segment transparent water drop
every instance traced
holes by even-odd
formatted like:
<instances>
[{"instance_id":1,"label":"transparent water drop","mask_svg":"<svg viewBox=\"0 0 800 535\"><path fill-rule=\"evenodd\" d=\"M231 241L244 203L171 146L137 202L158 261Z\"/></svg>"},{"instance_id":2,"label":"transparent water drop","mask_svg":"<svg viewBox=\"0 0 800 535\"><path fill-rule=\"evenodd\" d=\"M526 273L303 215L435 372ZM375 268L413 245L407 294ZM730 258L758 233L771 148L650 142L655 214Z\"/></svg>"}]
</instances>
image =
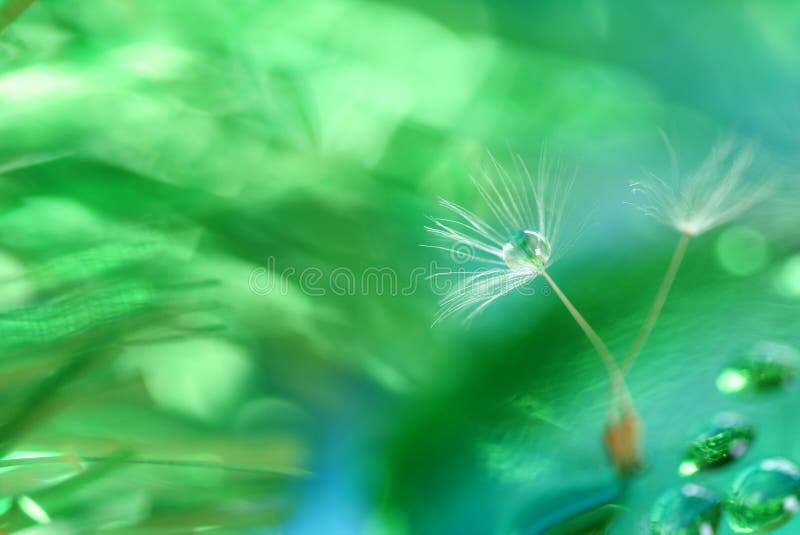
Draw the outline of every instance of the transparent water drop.
<instances>
[{"instance_id":1,"label":"transparent water drop","mask_svg":"<svg viewBox=\"0 0 800 535\"><path fill-rule=\"evenodd\" d=\"M607 504L578 514L552 527L541 533L541 535L578 535L591 533L596 534L607 533L611 525L616 519L622 510L622 506L611 504Z\"/></svg>"},{"instance_id":2,"label":"transparent water drop","mask_svg":"<svg viewBox=\"0 0 800 535\"><path fill-rule=\"evenodd\" d=\"M715 416L710 427L694 439L687 448L684 458L679 468L680 474L688 477L702 470L723 466L743 456L749 449L754 437L754 428L742 417L735 413L725 412Z\"/></svg>"},{"instance_id":3,"label":"transparent water drop","mask_svg":"<svg viewBox=\"0 0 800 535\"><path fill-rule=\"evenodd\" d=\"M727 503L728 523L736 533L764 533L774 530L792 519L800 507L800 470L794 463L782 458L766 459L744 470L735 480Z\"/></svg>"},{"instance_id":4,"label":"transparent water drop","mask_svg":"<svg viewBox=\"0 0 800 535\"><path fill-rule=\"evenodd\" d=\"M619 504L621 487L603 483L586 487L570 487L538 499L527 507L521 510L519 515L507 529L500 531L522 535L596 535L609 533L612 526L624 508Z\"/></svg>"},{"instance_id":5,"label":"transparent water drop","mask_svg":"<svg viewBox=\"0 0 800 535\"><path fill-rule=\"evenodd\" d=\"M724 369L719 376L716 383L719 390L724 393L755 392L761 392L778 389L788 383L794 378L798 360L796 351L792 348L784 345L771 342L761 342L751 352L736 360Z\"/></svg>"},{"instance_id":6,"label":"transparent water drop","mask_svg":"<svg viewBox=\"0 0 800 535\"><path fill-rule=\"evenodd\" d=\"M503 246L502 251L503 259L510 269L517 271L526 271L541 272L546 266L550 258L551 252L551 246L547 238L536 232L528 230L514 232L509 242Z\"/></svg>"},{"instance_id":7,"label":"transparent water drop","mask_svg":"<svg viewBox=\"0 0 800 535\"><path fill-rule=\"evenodd\" d=\"M693 484L687 484L678 489L672 489L661 495L652 508L650 518L650 529L652 535L712 535L716 534L722 510L722 499L720 495L704 487Z\"/></svg>"}]
</instances>

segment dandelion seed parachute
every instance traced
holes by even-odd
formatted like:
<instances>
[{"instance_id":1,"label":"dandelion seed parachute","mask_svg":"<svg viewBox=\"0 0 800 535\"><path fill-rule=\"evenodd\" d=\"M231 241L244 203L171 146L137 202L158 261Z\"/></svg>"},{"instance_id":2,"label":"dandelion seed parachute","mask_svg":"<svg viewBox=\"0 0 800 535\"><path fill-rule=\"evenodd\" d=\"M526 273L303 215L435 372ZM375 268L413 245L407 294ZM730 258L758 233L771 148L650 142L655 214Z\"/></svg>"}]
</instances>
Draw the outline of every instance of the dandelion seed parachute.
<instances>
[{"instance_id":1,"label":"dandelion seed parachute","mask_svg":"<svg viewBox=\"0 0 800 535\"><path fill-rule=\"evenodd\" d=\"M447 200L440 200L440 205L453 213L453 218L434 218L426 230L442 241L444 245L425 245L449 252L451 257L484 266L471 272L455 270L437 276L457 277L455 287L441 301L436 323L454 314L467 311L467 320L472 319L496 300L535 279L558 258L554 255L566 199L572 182L570 178L559 184L554 182L556 175L554 166L543 153L534 177L519 157L515 159L516 177L512 176L496 159L490 156L491 167L483 171L473 182L493 218L491 223L470 210Z\"/></svg>"},{"instance_id":2,"label":"dandelion seed parachute","mask_svg":"<svg viewBox=\"0 0 800 535\"><path fill-rule=\"evenodd\" d=\"M637 181L631 185L632 192L641 195L641 202L637 206L643 213L689 236L696 236L736 218L764 198L770 190L770 185L762 183L748 183L745 177L755 155L755 148L751 143L738 148L731 139L715 146L703 162L683 180L677 175L669 182L651 173L650 180Z\"/></svg>"},{"instance_id":3,"label":"dandelion seed parachute","mask_svg":"<svg viewBox=\"0 0 800 535\"><path fill-rule=\"evenodd\" d=\"M681 183L675 152L665 136L665 140L673 162L673 185L652 174L652 180L632 183L632 192L643 195L643 202L638 207L640 211L679 231L681 235L672 258L646 318L623 362L622 369L626 372L631 368L651 333L665 303L684 257L691 238L732 220L766 197L772 187L771 183L747 184L745 175L753 160L755 149L750 143L737 151L733 140L728 140L714 147L700 166Z\"/></svg>"},{"instance_id":4,"label":"dandelion seed parachute","mask_svg":"<svg viewBox=\"0 0 800 535\"><path fill-rule=\"evenodd\" d=\"M494 226L467 209L447 201L441 201L442 205L455 213L458 219L434 219L428 231L447 242L447 246L432 246L450 252L452 257L463 259L467 250L467 259L490 266L470 273L454 272L445 275L466 275L442 301L435 323L461 311L469 310L467 321L474 317L496 300L542 275L546 279L594 347L607 370L611 386L604 440L613 464L621 474L629 474L641 467L641 427L621 370L607 347L546 271L557 258L554 254L566 198L572 183L572 178L550 192L546 187L554 175L545 154L540 161L535 180L518 157L516 162L520 180L514 180L498 162L492 158L493 173L484 172L475 185L497 222Z\"/></svg>"}]
</instances>

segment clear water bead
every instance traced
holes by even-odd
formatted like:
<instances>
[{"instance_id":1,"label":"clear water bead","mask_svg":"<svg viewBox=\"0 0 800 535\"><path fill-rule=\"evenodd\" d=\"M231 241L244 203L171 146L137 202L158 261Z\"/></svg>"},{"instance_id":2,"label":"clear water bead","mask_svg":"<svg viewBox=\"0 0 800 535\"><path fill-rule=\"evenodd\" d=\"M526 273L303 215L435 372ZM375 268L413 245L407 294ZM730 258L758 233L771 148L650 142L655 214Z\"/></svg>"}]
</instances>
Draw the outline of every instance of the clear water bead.
<instances>
[{"instance_id":1,"label":"clear water bead","mask_svg":"<svg viewBox=\"0 0 800 535\"><path fill-rule=\"evenodd\" d=\"M755 435L754 428L742 417L736 413L726 412L717 415L708 429L694 439L688 447L679 469L680 474L688 477L699 471L725 465L741 457L748 451Z\"/></svg>"},{"instance_id":2,"label":"clear water bead","mask_svg":"<svg viewBox=\"0 0 800 535\"><path fill-rule=\"evenodd\" d=\"M502 529L498 532L524 535L572 535L605 534L610 533L611 527L624 509L620 503L622 486L610 485L605 480L598 485L591 485L584 487L568 487L537 498L527 506L520 510L520 514L507 529Z\"/></svg>"},{"instance_id":3,"label":"clear water bead","mask_svg":"<svg viewBox=\"0 0 800 535\"><path fill-rule=\"evenodd\" d=\"M550 258L551 252L551 246L548 240L543 236L536 232L528 230L522 230L514 233L509 241L503 246L502 251L503 259L510 269L516 271L526 271L541 272L546 266Z\"/></svg>"},{"instance_id":4,"label":"clear water bead","mask_svg":"<svg viewBox=\"0 0 800 535\"><path fill-rule=\"evenodd\" d=\"M720 391L727 394L731 394L743 392L762 392L779 389L789 383L794 377L798 359L796 349L784 345L771 342L762 342L751 351L732 363L722 371L717 380L717 386Z\"/></svg>"},{"instance_id":5,"label":"clear water bead","mask_svg":"<svg viewBox=\"0 0 800 535\"><path fill-rule=\"evenodd\" d=\"M610 527L623 509L620 505L606 504L580 513L542 532L534 531L543 535L570 535L596 533L608 533Z\"/></svg>"},{"instance_id":6,"label":"clear water bead","mask_svg":"<svg viewBox=\"0 0 800 535\"><path fill-rule=\"evenodd\" d=\"M782 458L766 459L743 471L734 482L727 505L728 523L736 533L764 533L774 530L792 519L800 507L800 470L794 463Z\"/></svg>"},{"instance_id":7,"label":"clear water bead","mask_svg":"<svg viewBox=\"0 0 800 535\"><path fill-rule=\"evenodd\" d=\"M722 498L716 493L704 487L693 484L687 484L678 489L672 489L661 495L654 505L650 517L650 530L653 535L712 535L716 534L722 511Z\"/></svg>"}]
</instances>

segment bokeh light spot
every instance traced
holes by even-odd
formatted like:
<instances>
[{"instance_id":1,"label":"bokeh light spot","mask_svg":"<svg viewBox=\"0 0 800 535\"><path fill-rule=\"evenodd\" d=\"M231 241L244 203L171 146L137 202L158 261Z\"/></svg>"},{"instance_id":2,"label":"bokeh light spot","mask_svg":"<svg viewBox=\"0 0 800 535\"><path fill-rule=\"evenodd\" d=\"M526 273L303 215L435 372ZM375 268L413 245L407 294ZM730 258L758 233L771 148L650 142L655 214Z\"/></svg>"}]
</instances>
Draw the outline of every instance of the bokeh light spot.
<instances>
[{"instance_id":1,"label":"bokeh light spot","mask_svg":"<svg viewBox=\"0 0 800 535\"><path fill-rule=\"evenodd\" d=\"M21 496L18 500L19 508L29 517L38 524L48 524L52 522L49 516L42 506L28 496Z\"/></svg>"},{"instance_id":2,"label":"bokeh light spot","mask_svg":"<svg viewBox=\"0 0 800 535\"><path fill-rule=\"evenodd\" d=\"M747 378L742 374L733 370L725 370L718 378L716 384L719 391L725 393L734 393L743 390L747 385Z\"/></svg>"},{"instance_id":3,"label":"bokeh light spot","mask_svg":"<svg viewBox=\"0 0 800 535\"><path fill-rule=\"evenodd\" d=\"M781 267L778 273L776 282L779 291L789 297L800 298L800 253L789 258Z\"/></svg>"},{"instance_id":4,"label":"bokeh light spot","mask_svg":"<svg viewBox=\"0 0 800 535\"><path fill-rule=\"evenodd\" d=\"M765 238L757 230L744 226L735 226L722 233L716 243L716 253L717 259L722 268L732 274L740 276L751 275L758 272L767 264L767 246Z\"/></svg>"},{"instance_id":5,"label":"bokeh light spot","mask_svg":"<svg viewBox=\"0 0 800 535\"><path fill-rule=\"evenodd\" d=\"M12 309L23 305L29 301L33 294L34 290L32 285L27 277L27 271L23 265L14 257L0 250L0 311Z\"/></svg>"}]
</instances>

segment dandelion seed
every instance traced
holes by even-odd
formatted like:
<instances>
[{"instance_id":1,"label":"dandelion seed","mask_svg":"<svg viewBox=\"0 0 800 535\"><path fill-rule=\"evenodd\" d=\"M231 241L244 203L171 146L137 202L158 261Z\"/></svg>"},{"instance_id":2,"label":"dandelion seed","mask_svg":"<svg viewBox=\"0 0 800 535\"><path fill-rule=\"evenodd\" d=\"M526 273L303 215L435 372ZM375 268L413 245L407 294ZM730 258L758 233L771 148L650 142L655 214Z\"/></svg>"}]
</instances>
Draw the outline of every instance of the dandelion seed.
<instances>
[{"instance_id":1,"label":"dandelion seed","mask_svg":"<svg viewBox=\"0 0 800 535\"><path fill-rule=\"evenodd\" d=\"M736 218L766 196L771 185L762 183L748 183L745 177L755 155L755 147L749 143L738 150L731 139L715 146L698 168L683 180L678 176L673 177L672 184L651 173L651 179L636 182L631 185L632 192L642 195L642 201L637 207L644 213L688 236L696 236ZM673 163L674 172L677 173L677 164Z\"/></svg>"},{"instance_id":2,"label":"dandelion seed","mask_svg":"<svg viewBox=\"0 0 800 535\"><path fill-rule=\"evenodd\" d=\"M558 236L565 200L571 186L571 178L559 185L552 183L556 170L544 153L533 177L519 156L514 160L518 176L514 177L496 160L490 156L491 167L472 180L494 219L492 224L466 208L446 200L439 203L454 214L454 218L434 218L427 230L442 241L444 245L426 245L433 248L445 250L460 261L482 264L484 268L473 272L453 271L443 274L459 277L455 288L441 300L436 322L463 311L468 311L467 320L472 319L494 301L533 280L556 260L553 252Z\"/></svg>"},{"instance_id":3,"label":"dandelion seed","mask_svg":"<svg viewBox=\"0 0 800 535\"><path fill-rule=\"evenodd\" d=\"M674 150L666 137L662 133L673 163L673 185L652 174L652 180L632 183L632 191L643 196L643 202L637 206L642 212L678 230L681 234L669 265L646 318L624 360L621 368L626 372L631 368L646 342L662 310L686 253L691 238L732 220L766 197L771 188L770 183L748 183L745 179L745 174L752 162L755 152L753 144L746 145L737 151L733 140L728 140L715 146L700 166L683 181L679 175L677 160Z\"/></svg>"},{"instance_id":4,"label":"dandelion seed","mask_svg":"<svg viewBox=\"0 0 800 535\"><path fill-rule=\"evenodd\" d=\"M450 252L451 257L483 263L487 268L467 273L451 272L450 275L469 275L458 282L457 287L443 298L436 322L458 312L469 310L467 320L471 319L496 300L540 276L544 277L593 346L604 364L610 381L610 393L604 437L610 458L619 472L625 475L641 467L641 433L639 420L621 370L609 349L552 278L547 270L558 257L554 254L566 198L572 185L572 177L551 191L547 189L555 175L554 170L543 153L534 179L519 157L515 161L520 179L516 180L492 157L492 172L484 172L475 185L496 221L493 225L467 209L448 201L441 201L442 206L455 213L458 219L433 219L433 225L426 229L446 242L445 246L430 246Z\"/></svg>"}]
</instances>

